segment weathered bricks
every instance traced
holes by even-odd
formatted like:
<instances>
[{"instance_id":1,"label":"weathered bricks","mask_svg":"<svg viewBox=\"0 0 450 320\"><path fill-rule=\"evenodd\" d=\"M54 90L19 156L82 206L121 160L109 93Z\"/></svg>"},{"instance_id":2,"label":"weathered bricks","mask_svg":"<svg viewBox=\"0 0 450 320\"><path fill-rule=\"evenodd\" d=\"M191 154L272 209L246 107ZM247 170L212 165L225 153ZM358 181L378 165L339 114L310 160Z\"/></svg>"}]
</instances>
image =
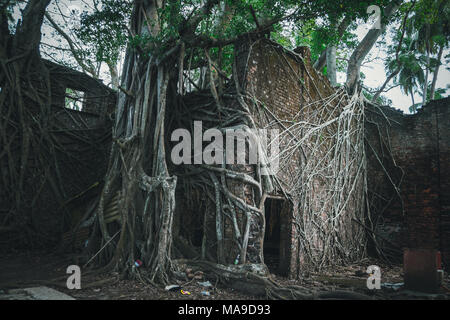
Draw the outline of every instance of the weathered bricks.
<instances>
[{"instance_id":1,"label":"weathered bricks","mask_svg":"<svg viewBox=\"0 0 450 320\"><path fill-rule=\"evenodd\" d=\"M404 115L395 110L385 107L377 108L373 106L367 106L367 130L366 134L368 142L368 174L369 186L372 190L372 200L384 198L385 210L383 214L383 220L386 225L397 226L394 233L384 235L388 237L399 246L405 248L416 248L441 250L444 264L448 269L450 265L450 172L449 168L450 120L449 98L430 102L415 115ZM392 180L399 185L400 197L391 195L396 193L390 180L386 178L385 171L391 175ZM383 167L379 163L371 148L375 149L382 161ZM373 207L372 210L376 210L383 206L383 201L378 201L381 205L377 208ZM392 199L390 203L385 200Z\"/></svg>"}]
</instances>

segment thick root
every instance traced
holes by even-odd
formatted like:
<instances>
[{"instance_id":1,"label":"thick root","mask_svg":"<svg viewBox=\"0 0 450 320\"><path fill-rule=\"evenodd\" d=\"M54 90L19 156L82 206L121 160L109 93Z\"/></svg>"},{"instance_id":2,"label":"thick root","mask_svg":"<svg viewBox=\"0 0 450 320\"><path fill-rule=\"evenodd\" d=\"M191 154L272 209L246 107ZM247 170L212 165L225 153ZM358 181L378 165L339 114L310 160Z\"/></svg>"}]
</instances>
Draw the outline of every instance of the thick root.
<instances>
[{"instance_id":1,"label":"thick root","mask_svg":"<svg viewBox=\"0 0 450 320\"><path fill-rule=\"evenodd\" d=\"M233 266L227 266L204 261L177 260L173 262L181 269L187 266L200 269L203 271L207 278L216 279L223 285L234 289L245 294L277 300L371 300L372 297L362 294L354 292L341 290L325 292L314 292L307 288L295 285L289 286L282 286L273 280L265 265L250 264Z\"/></svg>"}]
</instances>

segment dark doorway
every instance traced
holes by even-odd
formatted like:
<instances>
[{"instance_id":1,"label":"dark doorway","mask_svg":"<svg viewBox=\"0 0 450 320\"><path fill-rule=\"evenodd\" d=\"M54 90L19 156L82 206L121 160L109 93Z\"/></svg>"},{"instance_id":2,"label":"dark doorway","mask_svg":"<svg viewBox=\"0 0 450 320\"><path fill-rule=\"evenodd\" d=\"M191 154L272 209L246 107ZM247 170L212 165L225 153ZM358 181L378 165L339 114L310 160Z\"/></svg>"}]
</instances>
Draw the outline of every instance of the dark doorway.
<instances>
[{"instance_id":1,"label":"dark doorway","mask_svg":"<svg viewBox=\"0 0 450 320\"><path fill-rule=\"evenodd\" d=\"M285 200L283 199L267 198L265 202L265 217L266 221L264 243L264 262L268 267L271 273L277 274L281 275L280 262L281 251L282 241L281 231L282 227L282 215L283 207Z\"/></svg>"}]
</instances>

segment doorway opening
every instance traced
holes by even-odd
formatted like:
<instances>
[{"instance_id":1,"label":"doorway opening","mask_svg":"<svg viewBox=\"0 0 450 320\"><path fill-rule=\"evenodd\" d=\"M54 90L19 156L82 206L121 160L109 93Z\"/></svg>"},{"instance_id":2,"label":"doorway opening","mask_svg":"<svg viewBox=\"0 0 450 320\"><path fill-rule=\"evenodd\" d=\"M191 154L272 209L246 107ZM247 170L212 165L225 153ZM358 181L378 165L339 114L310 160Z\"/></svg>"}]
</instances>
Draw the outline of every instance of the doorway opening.
<instances>
[{"instance_id":1,"label":"doorway opening","mask_svg":"<svg viewBox=\"0 0 450 320\"><path fill-rule=\"evenodd\" d=\"M264 261L271 273L276 274L283 275L284 273L282 269L283 244L282 228L283 222L283 217L282 213L285 202L285 199L271 198L267 198L264 203L266 224L265 226L264 247L263 254L264 252Z\"/></svg>"}]
</instances>

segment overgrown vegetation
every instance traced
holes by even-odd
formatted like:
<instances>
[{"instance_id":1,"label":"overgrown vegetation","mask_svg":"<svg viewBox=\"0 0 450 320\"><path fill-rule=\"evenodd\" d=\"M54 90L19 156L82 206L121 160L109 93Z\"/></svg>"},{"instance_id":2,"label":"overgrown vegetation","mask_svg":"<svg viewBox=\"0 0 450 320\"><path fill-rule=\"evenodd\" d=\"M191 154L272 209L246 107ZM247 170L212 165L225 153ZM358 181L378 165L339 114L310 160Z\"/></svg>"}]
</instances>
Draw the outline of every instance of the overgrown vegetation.
<instances>
[{"instance_id":1,"label":"overgrown vegetation","mask_svg":"<svg viewBox=\"0 0 450 320\"><path fill-rule=\"evenodd\" d=\"M306 135L311 157L324 159L326 180L333 188L325 196L326 222L321 225L315 209L309 203L318 168L310 161L296 179L304 184L296 190L301 196L304 215L297 223L304 244L313 238L323 244L320 256L315 255L313 245L307 251L311 263L321 266L337 258L344 262L364 255L362 233L338 234L339 224L356 220L361 223L364 203L363 120L361 85L361 66L371 50L391 23L401 25L388 49L390 60L385 63L390 74L384 85L370 94L376 102L392 78L408 94L421 89L425 101L439 92L436 81L443 52L448 46L448 15L437 14L449 10L447 1L375 1L368 3L359 1L259 0L190 0L92 1L91 7L81 14L77 26L71 30L61 5L65 2L29 0L24 4L20 21L14 28L12 10L21 4L14 1L2 1L0 9L0 55L2 71L0 75L1 143L2 189L8 190L5 200L15 202L2 219L2 228L23 227L29 204L23 204L23 188L28 172L30 153L45 147L51 154L57 146L49 135L48 116L51 109L52 90L47 70L40 55L52 47L54 58L60 59L59 50L69 52L76 67L98 78L103 64L107 66L112 86L118 90L118 95L111 151L103 188L92 214L84 222L93 229L88 248L102 265L155 284L168 284L175 268L172 256L174 240L173 223L177 201L176 190L179 177L168 161L168 131L174 123L180 124L192 118L183 118L183 98L189 93L207 90L213 104L187 111L192 115L201 114L211 128L225 129L234 125L252 129L256 127L250 115L249 103L257 98L243 96L237 76L235 42L245 36L270 37L287 46L307 45L311 47L315 68L326 75L335 87L337 71L346 72L346 83L334 96L321 98L317 106L318 113L329 108L328 99L337 99L336 114L327 121L317 116L304 119L298 135ZM260 175L256 179L223 167L206 168L183 173L192 176L191 185L199 184L215 204L216 227L217 255L213 262L198 262L215 273L225 272L235 279L248 280L247 269L226 269L223 258L221 216L232 216L238 209L246 214L245 226L236 241L241 251L241 264L247 264L249 229L264 226L263 199L277 181L266 181ZM368 5L379 5L383 13L379 29L371 29L359 43L349 31L366 18ZM268 296L306 298L299 288L279 288L263 275L253 274L250 281L268 288ZM42 186L49 184L62 204L64 200L56 166L42 157ZM250 185L256 195L250 203L228 191L226 179L237 180ZM43 43L40 30L45 18L65 44L61 47ZM349 201L355 202L358 209L353 216L342 216ZM232 95L239 103L239 108L230 110L223 102ZM145 272L136 269L133 262L139 258L144 262ZM122 72L119 79L117 69L125 46ZM11 154L15 145L19 146L18 157ZM293 139L292 149L304 146ZM432 71L434 75L429 91L429 75ZM29 110L39 113L38 121ZM347 252L351 246L356 251Z\"/></svg>"}]
</instances>

